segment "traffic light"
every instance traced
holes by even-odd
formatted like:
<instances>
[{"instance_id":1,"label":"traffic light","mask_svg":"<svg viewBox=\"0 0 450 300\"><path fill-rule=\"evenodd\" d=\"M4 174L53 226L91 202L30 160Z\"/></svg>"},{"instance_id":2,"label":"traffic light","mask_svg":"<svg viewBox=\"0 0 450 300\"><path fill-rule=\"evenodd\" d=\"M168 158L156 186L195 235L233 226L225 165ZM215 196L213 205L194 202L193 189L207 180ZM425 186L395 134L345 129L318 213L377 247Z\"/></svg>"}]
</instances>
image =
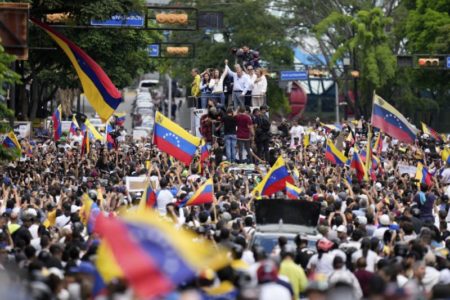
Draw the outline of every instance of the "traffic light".
<instances>
[{"instance_id":1,"label":"traffic light","mask_svg":"<svg viewBox=\"0 0 450 300\"><path fill-rule=\"evenodd\" d=\"M156 15L156 19L157 23L162 24L172 24L187 25L189 19L187 14L185 13L157 13Z\"/></svg>"},{"instance_id":2,"label":"traffic light","mask_svg":"<svg viewBox=\"0 0 450 300\"><path fill-rule=\"evenodd\" d=\"M439 58L419 58L418 61L418 66L421 67L438 67L440 63L439 62Z\"/></svg>"},{"instance_id":3,"label":"traffic light","mask_svg":"<svg viewBox=\"0 0 450 300\"><path fill-rule=\"evenodd\" d=\"M166 48L167 55L168 54L175 56L184 56L188 54L189 52L189 47L183 46L185 47L180 47L170 46Z\"/></svg>"}]
</instances>

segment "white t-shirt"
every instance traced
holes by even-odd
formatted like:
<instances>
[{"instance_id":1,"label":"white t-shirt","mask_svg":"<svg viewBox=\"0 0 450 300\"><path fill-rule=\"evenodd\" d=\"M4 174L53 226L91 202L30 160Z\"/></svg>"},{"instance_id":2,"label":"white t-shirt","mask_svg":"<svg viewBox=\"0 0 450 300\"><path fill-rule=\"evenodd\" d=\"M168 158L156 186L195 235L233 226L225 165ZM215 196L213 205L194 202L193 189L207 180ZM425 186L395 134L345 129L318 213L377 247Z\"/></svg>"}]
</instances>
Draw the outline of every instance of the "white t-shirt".
<instances>
[{"instance_id":1,"label":"white t-shirt","mask_svg":"<svg viewBox=\"0 0 450 300\"><path fill-rule=\"evenodd\" d=\"M318 254L314 254L310 259L307 266L307 269L312 269L314 265L315 267L315 272L317 273L326 275L328 277L330 273L334 270L332 265L335 255L334 255L330 253L324 253L320 259L319 260Z\"/></svg>"},{"instance_id":2,"label":"white t-shirt","mask_svg":"<svg viewBox=\"0 0 450 300\"><path fill-rule=\"evenodd\" d=\"M367 255L366 259L366 263L367 265L365 269L366 271L373 272L375 271L375 267L379 259L379 257L374 251L370 250L369 249ZM361 249L359 250L358 250L352 254L352 263L355 264L358 259L363 256L363 253Z\"/></svg>"},{"instance_id":3,"label":"white t-shirt","mask_svg":"<svg viewBox=\"0 0 450 300\"><path fill-rule=\"evenodd\" d=\"M272 282L271 282L260 285L260 291L259 300L274 300L272 299L281 300L291 300L292 298L290 291L285 287L279 284Z\"/></svg>"},{"instance_id":4,"label":"white t-shirt","mask_svg":"<svg viewBox=\"0 0 450 300\"><path fill-rule=\"evenodd\" d=\"M164 216L167 214L166 207L167 204L175 202L174 201L174 197L172 193L168 190L166 189L162 189L164 190L159 191L156 202L157 202L157 208L160 215Z\"/></svg>"},{"instance_id":5,"label":"white t-shirt","mask_svg":"<svg viewBox=\"0 0 450 300\"><path fill-rule=\"evenodd\" d=\"M289 132L290 132L291 136L291 145L294 145L294 138L298 138L298 143L301 144L302 142L302 135L303 135L305 131L303 126L299 125L292 127Z\"/></svg>"},{"instance_id":6,"label":"white t-shirt","mask_svg":"<svg viewBox=\"0 0 450 300\"><path fill-rule=\"evenodd\" d=\"M38 237L38 233L39 225L35 224L32 224L28 229L33 239L39 238Z\"/></svg>"},{"instance_id":7,"label":"white t-shirt","mask_svg":"<svg viewBox=\"0 0 450 300\"><path fill-rule=\"evenodd\" d=\"M69 222L70 220L70 216L65 216L63 213L62 215L57 217L55 223L57 227L62 227L66 226Z\"/></svg>"}]
</instances>

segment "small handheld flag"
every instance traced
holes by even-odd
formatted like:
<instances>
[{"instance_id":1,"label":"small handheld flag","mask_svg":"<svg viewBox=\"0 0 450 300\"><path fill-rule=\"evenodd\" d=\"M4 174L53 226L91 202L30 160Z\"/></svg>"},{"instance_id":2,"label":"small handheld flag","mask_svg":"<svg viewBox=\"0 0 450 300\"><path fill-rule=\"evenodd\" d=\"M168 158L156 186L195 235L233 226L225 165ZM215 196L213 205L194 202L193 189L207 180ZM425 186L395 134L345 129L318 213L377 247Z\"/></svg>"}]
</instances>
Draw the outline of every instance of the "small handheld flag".
<instances>
[{"instance_id":1,"label":"small handheld flag","mask_svg":"<svg viewBox=\"0 0 450 300\"><path fill-rule=\"evenodd\" d=\"M141 210L145 210L145 208L155 208L157 203L157 195L155 191L152 188L151 184L149 183L143 194L141 199L139 203L138 209Z\"/></svg>"},{"instance_id":2,"label":"small handheld flag","mask_svg":"<svg viewBox=\"0 0 450 300\"><path fill-rule=\"evenodd\" d=\"M325 158L331 162L333 164L341 166L345 165L347 161L347 157L339 150L336 147L332 142L332 141L328 139L326 143L326 147Z\"/></svg>"},{"instance_id":3,"label":"small handheld flag","mask_svg":"<svg viewBox=\"0 0 450 300\"><path fill-rule=\"evenodd\" d=\"M17 149L21 154L22 150L21 146L14 132L12 131L10 131L5 137L2 144L3 146L4 147L10 149Z\"/></svg>"},{"instance_id":4,"label":"small handheld flag","mask_svg":"<svg viewBox=\"0 0 450 300\"><path fill-rule=\"evenodd\" d=\"M356 149L355 150L353 153L352 159L349 167L356 170L356 175L359 181L361 181L366 177L366 173L365 168L363 164L360 156Z\"/></svg>"},{"instance_id":5,"label":"small handheld flag","mask_svg":"<svg viewBox=\"0 0 450 300\"><path fill-rule=\"evenodd\" d=\"M294 185L289 183L290 182L286 182L286 197L290 199L299 199L300 195L302 191L302 190Z\"/></svg>"},{"instance_id":6,"label":"small handheld flag","mask_svg":"<svg viewBox=\"0 0 450 300\"><path fill-rule=\"evenodd\" d=\"M211 203L214 201L213 186L213 182L212 178L208 178L203 185L199 187L197 191L191 196L186 196L179 204L180 207L198 205L209 203Z\"/></svg>"},{"instance_id":7,"label":"small handheld flag","mask_svg":"<svg viewBox=\"0 0 450 300\"><path fill-rule=\"evenodd\" d=\"M419 185L420 183L424 183L428 186L431 186L432 184L432 177L428 170L423 164L419 162L417 166L415 178L416 179L419 181Z\"/></svg>"},{"instance_id":8,"label":"small handheld flag","mask_svg":"<svg viewBox=\"0 0 450 300\"><path fill-rule=\"evenodd\" d=\"M279 191L285 190L286 182L293 184L294 182L293 178L292 178L287 169L283 158L280 156L260 183L256 186L252 192L253 195L259 194L259 196L269 196Z\"/></svg>"},{"instance_id":9,"label":"small handheld flag","mask_svg":"<svg viewBox=\"0 0 450 300\"><path fill-rule=\"evenodd\" d=\"M83 138L81 148L81 156L84 156L89 154L90 150L90 145L89 132L86 130L83 135Z\"/></svg>"},{"instance_id":10,"label":"small handheld flag","mask_svg":"<svg viewBox=\"0 0 450 300\"><path fill-rule=\"evenodd\" d=\"M424 134L428 134L431 137L437 141L442 141L442 136L437 132L433 129L425 124L426 123L421 122L422 128Z\"/></svg>"},{"instance_id":11,"label":"small handheld flag","mask_svg":"<svg viewBox=\"0 0 450 300\"><path fill-rule=\"evenodd\" d=\"M52 116L53 124L53 134L55 142L59 141L62 135L62 125L61 121L62 111L61 105L58 105L58 106Z\"/></svg>"}]
</instances>

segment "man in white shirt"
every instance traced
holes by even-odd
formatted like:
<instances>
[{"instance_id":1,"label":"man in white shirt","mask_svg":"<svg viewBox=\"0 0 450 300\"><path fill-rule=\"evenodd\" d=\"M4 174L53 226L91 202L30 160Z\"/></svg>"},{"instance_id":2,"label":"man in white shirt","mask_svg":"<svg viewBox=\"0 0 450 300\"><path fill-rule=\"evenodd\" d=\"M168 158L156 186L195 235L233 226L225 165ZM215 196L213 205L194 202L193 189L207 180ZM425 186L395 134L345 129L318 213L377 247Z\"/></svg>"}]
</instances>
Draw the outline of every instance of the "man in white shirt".
<instances>
[{"instance_id":1,"label":"man in white shirt","mask_svg":"<svg viewBox=\"0 0 450 300\"><path fill-rule=\"evenodd\" d=\"M244 98L248 90L250 89L251 85L250 77L242 71L242 67L238 64L236 64L235 67L236 72L231 71L227 64L226 67L227 71L233 78L233 89L232 94L233 106L235 110L239 106L244 106Z\"/></svg>"},{"instance_id":2,"label":"man in white shirt","mask_svg":"<svg viewBox=\"0 0 450 300\"><path fill-rule=\"evenodd\" d=\"M160 185L161 189L157 194L156 202L157 206L157 209L160 214L160 215L164 216L168 213L167 212L166 208L167 204L175 202L174 201L174 197L171 191L167 188L168 184L167 180L163 177L160 181Z\"/></svg>"}]
</instances>

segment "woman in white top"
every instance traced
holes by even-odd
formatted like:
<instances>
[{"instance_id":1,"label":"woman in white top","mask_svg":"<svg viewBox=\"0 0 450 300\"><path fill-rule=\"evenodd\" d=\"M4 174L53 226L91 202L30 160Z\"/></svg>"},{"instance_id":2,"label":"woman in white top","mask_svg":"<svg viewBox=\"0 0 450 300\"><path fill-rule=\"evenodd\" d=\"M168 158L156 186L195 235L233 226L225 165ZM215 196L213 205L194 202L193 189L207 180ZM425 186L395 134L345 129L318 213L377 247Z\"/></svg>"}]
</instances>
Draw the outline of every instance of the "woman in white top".
<instances>
[{"instance_id":1,"label":"woman in white top","mask_svg":"<svg viewBox=\"0 0 450 300\"><path fill-rule=\"evenodd\" d=\"M223 89L223 82L228 72L227 68L226 67L224 71L220 76L220 71L216 68L212 73L212 77L209 82L209 88L212 90L211 95L212 93L212 97L216 102L217 103L219 99L222 106L223 108L225 105L225 97Z\"/></svg>"},{"instance_id":2,"label":"woman in white top","mask_svg":"<svg viewBox=\"0 0 450 300\"><path fill-rule=\"evenodd\" d=\"M252 96L252 105L258 107L259 107L265 104L265 97L267 89L267 80L261 68L257 68L255 71L256 77L253 83Z\"/></svg>"}]
</instances>

